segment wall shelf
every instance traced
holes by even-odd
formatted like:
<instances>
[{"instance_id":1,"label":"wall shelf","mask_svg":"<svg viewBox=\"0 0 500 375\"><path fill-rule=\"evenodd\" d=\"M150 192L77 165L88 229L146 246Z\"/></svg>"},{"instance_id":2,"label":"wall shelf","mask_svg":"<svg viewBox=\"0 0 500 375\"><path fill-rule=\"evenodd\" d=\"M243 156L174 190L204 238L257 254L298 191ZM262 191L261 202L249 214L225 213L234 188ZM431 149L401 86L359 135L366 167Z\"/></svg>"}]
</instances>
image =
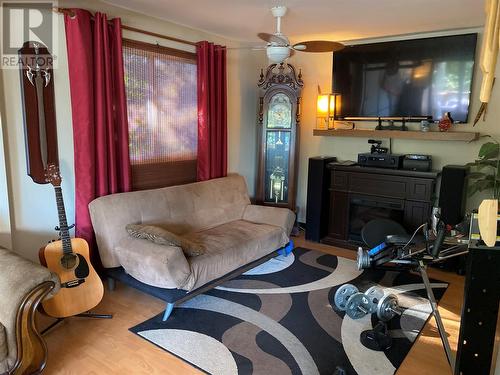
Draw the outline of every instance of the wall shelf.
<instances>
[{"instance_id":1,"label":"wall shelf","mask_svg":"<svg viewBox=\"0 0 500 375\"><path fill-rule=\"evenodd\" d=\"M480 132L461 132L449 131L445 132L433 131L426 132L416 131L381 130L365 129L354 129L350 130L342 129L329 129L329 130L313 129L313 136L351 137L374 138L411 139L418 140L441 141L459 141L468 142L476 140L480 137Z\"/></svg>"}]
</instances>

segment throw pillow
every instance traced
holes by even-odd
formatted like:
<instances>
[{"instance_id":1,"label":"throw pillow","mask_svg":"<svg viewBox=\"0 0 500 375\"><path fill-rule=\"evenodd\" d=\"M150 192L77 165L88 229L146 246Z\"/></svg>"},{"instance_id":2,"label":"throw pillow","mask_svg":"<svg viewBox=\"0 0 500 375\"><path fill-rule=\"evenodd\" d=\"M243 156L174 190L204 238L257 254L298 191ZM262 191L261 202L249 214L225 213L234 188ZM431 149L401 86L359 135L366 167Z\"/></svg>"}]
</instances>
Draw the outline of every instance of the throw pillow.
<instances>
[{"instance_id":1,"label":"throw pillow","mask_svg":"<svg viewBox=\"0 0 500 375\"><path fill-rule=\"evenodd\" d=\"M143 224L127 224L126 229L130 236L141 239L145 239L160 245L181 247L186 256L197 256L203 254L204 250L203 246L193 241L181 237L159 226Z\"/></svg>"}]
</instances>

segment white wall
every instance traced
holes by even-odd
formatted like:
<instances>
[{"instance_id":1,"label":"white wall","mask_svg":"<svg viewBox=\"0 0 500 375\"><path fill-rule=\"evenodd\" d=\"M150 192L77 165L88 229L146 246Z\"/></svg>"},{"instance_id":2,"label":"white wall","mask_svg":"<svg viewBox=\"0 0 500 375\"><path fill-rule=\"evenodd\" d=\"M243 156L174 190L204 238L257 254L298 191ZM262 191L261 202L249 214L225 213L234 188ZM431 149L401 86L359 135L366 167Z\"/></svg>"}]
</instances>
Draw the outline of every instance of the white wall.
<instances>
[{"instance_id":1,"label":"white wall","mask_svg":"<svg viewBox=\"0 0 500 375\"><path fill-rule=\"evenodd\" d=\"M369 146L365 138L341 138L313 136L316 120L317 85L320 85L323 92L331 92L332 66L332 55L328 53L297 53L289 61L298 69L302 69L304 84L302 99L302 116L300 133L299 180L297 204L299 208L298 217L299 221L305 222L305 210L307 191L307 179L308 159L313 156L324 155L335 156L341 160L357 160L357 154L361 152L369 152ZM402 140L395 139L392 143L392 152L397 153L413 153L428 154L432 156L434 169L439 169L448 164L464 164L474 160L483 141L470 143L460 142L449 142ZM498 84L494 89L485 123L481 121L474 129L471 123L458 125L452 130L463 131L476 131L494 136L500 141L500 125L497 121L500 117L500 90ZM480 105L479 99L479 93L482 76L479 67L479 54L481 38L479 38L472 93L469 120L473 120ZM376 127L374 122L357 122L356 127ZM467 203L469 207L477 207L478 197L474 197ZM500 62L496 71L500 73Z\"/></svg>"},{"instance_id":2,"label":"white wall","mask_svg":"<svg viewBox=\"0 0 500 375\"><path fill-rule=\"evenodd\" d=\"M5 156L7 155L5 151L3 132L3 124L2 120L5 110L2 102L0 99L0 246L7 248L10 248L12 244L11 241L10 214L9 206L6 164ZM0 88L1 84L1 74L0 77Z\"/></svg>"},{"instance_id":3,"label":"white wall","mask_svg":"<svg viewBox=\"0 0 500 375\"><path fill-rule=\"evenodd\" d=\"M5 150L0 149L0 244L13 249L29 259L37 260L38 249L58 235L52 228L59 223L51 185L36 185L26 173L26 163L19 72L15 70L2 70L0 81L0 109L5 108L2 125L6 145ZM255 138L254 134L256 106L255 85L258 79L257 56L246 50L228 50L228 170L238 172L247 177L250 193L254 192L254 165L247 160L255 158ZM58 67L54 72L58 139L63 189L69 223L74 222L74 185L73 140L70 97L63 16L58 16L59 27L58 50ZM229 46L237 46L238 44L210 34L174 24L103 3L97 0L81 0L71 1L63 0L58 3L62 7L76 7L107 13L109 18L121 17L123 24L192 41L206 40ZM194 51L194 47L151 37L143 34L129 32L124 30L124 37L190 51ZM7 187L10 193L8 201L6 197ZM0 146L2 140L0 132Z\"/></svg>"},{"instance_id":4,"label":"white wall","mask_svg":"<svg viewBox=\"0 0 500 375\"><path fill-rule=\"evenodd\" d=\"M250 50L239 50L237 54L233 52L228 55L228 149L228 170L236 172L246 177L249 193L253 197L255 192L257 157L257 115L258 105L257 84L260 72L258 68L267 66L267 59L264 53Z\"/></svg>"}]
</instances>

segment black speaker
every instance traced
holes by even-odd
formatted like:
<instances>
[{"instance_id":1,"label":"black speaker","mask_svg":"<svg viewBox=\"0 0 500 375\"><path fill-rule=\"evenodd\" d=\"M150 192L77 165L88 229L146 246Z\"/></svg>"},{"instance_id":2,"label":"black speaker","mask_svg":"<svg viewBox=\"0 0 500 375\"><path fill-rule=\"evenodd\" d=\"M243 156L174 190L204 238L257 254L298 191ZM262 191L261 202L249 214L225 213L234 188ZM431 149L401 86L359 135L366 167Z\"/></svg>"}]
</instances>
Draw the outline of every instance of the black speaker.
<instances>
[{"instance_id":1,"label":"black speaker","mask_svg":"<svg viewBox=\"0 0 500 375\"><path fill-rule=\"evenodd\" d=\"M464 216L466 185L466 176L468 167L449 165L442 168L441 183L439 195L439 206L441 210L441 220L448 225L455 225L461 222Z\"/></svg>"},{"instance_id":2,"label":"black speaker","mask_svg":"<svg viewBox=\"0 0 500 375\"><path fill-rule=\"evenodd\" d=\"M305 239L318 242L327 234L329 210L329 197L328 190L330 179L330 174L328 169L326 168L328 163L336 161L336 157L327 157L320 156L309 158L308 173L307 199L306 214L306 226Z\"/></svg>"}]
</instances>

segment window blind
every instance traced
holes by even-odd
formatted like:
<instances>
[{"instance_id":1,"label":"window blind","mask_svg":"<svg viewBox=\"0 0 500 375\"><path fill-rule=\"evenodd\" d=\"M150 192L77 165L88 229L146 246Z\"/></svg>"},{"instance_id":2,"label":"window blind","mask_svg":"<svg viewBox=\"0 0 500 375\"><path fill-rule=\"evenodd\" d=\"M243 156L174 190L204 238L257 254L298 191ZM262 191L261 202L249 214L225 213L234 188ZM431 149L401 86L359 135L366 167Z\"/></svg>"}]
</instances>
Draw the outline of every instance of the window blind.
<instances>
[{"instance_id":1,"label":"window blind","mask_svg":"<svg viewBox=\"0 0 500 375\"><path fill-rule=\"evenodd\" d=\"M190 182L196 180L197 132L197 78L195 54L130 40L124 39L123 48L129 129L129 148L134 189L152 188Z\"/></svg>"}]
</instances>

